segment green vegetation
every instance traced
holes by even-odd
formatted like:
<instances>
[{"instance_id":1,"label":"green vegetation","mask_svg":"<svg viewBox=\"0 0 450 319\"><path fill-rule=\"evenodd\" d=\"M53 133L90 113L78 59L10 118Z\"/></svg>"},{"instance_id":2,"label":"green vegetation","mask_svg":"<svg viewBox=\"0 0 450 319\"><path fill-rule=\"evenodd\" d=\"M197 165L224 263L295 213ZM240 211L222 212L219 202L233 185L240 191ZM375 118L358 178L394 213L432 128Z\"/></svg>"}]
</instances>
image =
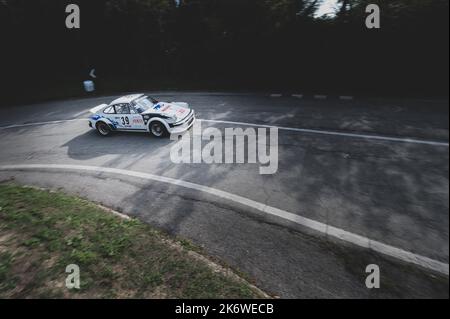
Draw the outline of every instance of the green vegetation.
<instances>
[{"instance_id":1,"label":"green vegetation","mask_svg":"<svg viewBox=\"0 0 450 319\"><path fill-rule=\"evenodd\" d=\"M0 185L0 298L200 298L252 298L265 297L259 291L245 282L227 274L221 267L214 266L192 253L193 245L187 241L174 242L165 235L151 227L136 220L120 218L89 202L62 194L12 185ZM67 274L65 270L68 264L77 264L80 268L80 289L68 289L65 285Z\"/></svg>"}]
</instances>

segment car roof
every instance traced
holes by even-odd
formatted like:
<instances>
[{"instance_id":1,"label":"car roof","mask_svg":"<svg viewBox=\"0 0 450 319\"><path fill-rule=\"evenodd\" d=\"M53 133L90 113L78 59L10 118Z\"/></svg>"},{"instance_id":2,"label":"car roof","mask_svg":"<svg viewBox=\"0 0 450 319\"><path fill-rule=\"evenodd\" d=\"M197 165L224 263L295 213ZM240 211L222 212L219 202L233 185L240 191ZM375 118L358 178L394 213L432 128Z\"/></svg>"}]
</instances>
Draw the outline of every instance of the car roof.
<instances>
[{"instance_id":1,"label":"car roof","mask_svg":"<svg viewBox=\"0 0 450 319\"><path fill-rule=\"evenodd\" d=\"M124 96L123 96L116 99L110 103L110 105L122 103L129 103L134 100L144 95L145 94L132 94Z\"/></svg>"}]
</instances>

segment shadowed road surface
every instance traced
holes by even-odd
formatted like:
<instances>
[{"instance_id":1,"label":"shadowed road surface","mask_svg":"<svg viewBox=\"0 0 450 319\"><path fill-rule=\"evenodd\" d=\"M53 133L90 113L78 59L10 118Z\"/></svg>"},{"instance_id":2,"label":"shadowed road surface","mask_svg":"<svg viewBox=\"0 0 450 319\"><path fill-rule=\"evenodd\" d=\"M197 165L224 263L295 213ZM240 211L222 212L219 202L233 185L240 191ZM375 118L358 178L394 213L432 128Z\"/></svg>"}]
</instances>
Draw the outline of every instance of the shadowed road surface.
<instances>
[{"instance_id":1,"label":"shadowed road surface","mask_svg":"<svg viewBox=\"0 0 450 319\"><path fill-rule=\"evenodd\" d=\"M447 264L449 259L448 174L448 101L391 100L359 99L352 101L298 99L291 97L271 98L266 95L249 94L173 93L155 93L161 100L190 102L200 119L243 122L288 127L440 142L445 145L432 145L300 132L287 130L279 130L279 168L275 175L259 175L259 164L175 164L170 161L170 149L174 142L167 139L155 139L146 134L120 133L104 139L88 128L87 121L73 121L51 124L0 129L0 165L23 164L67 164L109 167L154 174L199 184L245 197L254 201L277 208ZM240 204L190 189L168 184L112 174L54 169L0 171L1 180L14 179L21 183L61 189L95 201L141 219L176 235L188 238L205 249L210 255L247 274L260 287L272 294L287 298L344 297L362 298L397 297L448 297L448 277L444 275L333 238ZM98 104L111 101L114 97L96 97L21 106L0 109L0 127L16 124L83 118L88 116L87 110ZM366 265L376 263L381 268L381 288L369 290L365 287ZM202 122L202 127L213 126L222 130L227 127L246 127L222 123Z\"/></svg>"}]
</instances>

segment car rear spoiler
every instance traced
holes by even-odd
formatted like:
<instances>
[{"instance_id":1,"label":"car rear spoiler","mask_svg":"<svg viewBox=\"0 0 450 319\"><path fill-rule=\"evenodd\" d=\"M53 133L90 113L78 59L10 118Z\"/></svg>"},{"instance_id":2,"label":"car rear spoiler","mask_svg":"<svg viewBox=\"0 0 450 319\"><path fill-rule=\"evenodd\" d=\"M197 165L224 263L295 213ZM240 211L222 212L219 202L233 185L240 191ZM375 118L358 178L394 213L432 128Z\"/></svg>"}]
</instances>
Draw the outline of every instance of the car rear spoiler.
<instances>
[{"instance_id":1,"label":"car rear spoiler","mask_svg":"<svg viewBox=\"0 0 450 319\"><path fill-rule=\"evenodd\" d=\"M95 114L102 109L107 106L109 105L105 104L102 104L100 105L99 105L89 110L89 112L93 113L94 114Z\"/></svg>"}]
</instances>

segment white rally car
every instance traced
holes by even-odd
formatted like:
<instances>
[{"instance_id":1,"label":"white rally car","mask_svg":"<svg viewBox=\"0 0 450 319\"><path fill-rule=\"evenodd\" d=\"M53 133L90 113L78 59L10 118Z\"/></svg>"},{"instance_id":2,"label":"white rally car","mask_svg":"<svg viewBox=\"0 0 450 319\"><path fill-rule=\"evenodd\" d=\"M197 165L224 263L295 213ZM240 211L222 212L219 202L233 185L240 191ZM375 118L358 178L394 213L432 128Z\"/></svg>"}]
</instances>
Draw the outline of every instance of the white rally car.
<instances>
[{"instance_id":1,"label":"white rally car","mask_svg":"<svg viewBox=\"0 0 450 319\"><path fill-rule=\"evenodd\" d=\"M89 118L89 126L97 130L100 135L107 136L114 131L132 131L149 132L158 138L168 134L179 134L189 129L193 124L195 120L194 110L190 109L188 104L183 102L160 102L150 97L143 94L134 94L121 97L113 101L109 104L102 104L95 107L89 111L94 114Z\"/></svg>"}]
</instances>

